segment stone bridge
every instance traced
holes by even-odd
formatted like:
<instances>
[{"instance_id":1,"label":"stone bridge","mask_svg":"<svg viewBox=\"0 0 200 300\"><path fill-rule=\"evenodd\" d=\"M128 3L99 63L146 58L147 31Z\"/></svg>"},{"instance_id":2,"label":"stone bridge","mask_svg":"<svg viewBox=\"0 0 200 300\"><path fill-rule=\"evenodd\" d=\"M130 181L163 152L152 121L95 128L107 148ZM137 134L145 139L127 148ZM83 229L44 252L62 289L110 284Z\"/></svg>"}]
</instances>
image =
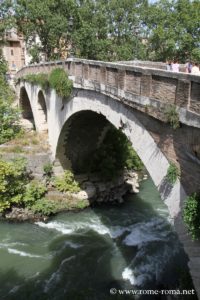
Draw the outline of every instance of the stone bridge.
<instances>
[{"instance_id":1,"label":"stone bridge","mask_svg":"<svg viewBox=\"0 0 200 300\"><path fill-rule=\"evenodd\" d=\"M19 104L23 111L23 117L27 119L33 119L37 131L48 131L49 142L52 152L52 158L64 168L70 167L76 172L84 172L84 163L88 161L103 138L110 123L121 129L131 142L133 147L141 158L160 194L167 206L171 217L174 221L175 228L189 258L189 266L195 287L200 298L200 243L191 241L182 221L182 208L186 197L192 193L199 191L200 187L200 76L182 73L174 73L164 70L161 64L142 62L129 62L109 63L76 59L68 59L70 60L45 63L22 68L17 74L18 83L17 88L19 96ZM43 90L40 86L31 84L22 79L24 75L36 73L50 73L53 68L64 68L72 80L74 88L70 99L61 99L54 90ZM181 176L174 185L168 183L166 176L170 162L175 163L180 170ZM170 126L166 111L172 110L177 109L180 127L175 130Z\"/></svg>"}]
</instances>

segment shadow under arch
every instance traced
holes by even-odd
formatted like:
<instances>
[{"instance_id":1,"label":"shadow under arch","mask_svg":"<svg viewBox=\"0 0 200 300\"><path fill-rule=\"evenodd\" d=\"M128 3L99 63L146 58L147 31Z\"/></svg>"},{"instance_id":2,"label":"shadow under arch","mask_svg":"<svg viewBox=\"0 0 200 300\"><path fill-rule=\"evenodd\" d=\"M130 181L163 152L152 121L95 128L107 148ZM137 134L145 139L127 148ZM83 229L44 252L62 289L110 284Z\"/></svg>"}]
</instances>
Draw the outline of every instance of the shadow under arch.
<instances>
[{"instance_id":1,"label":"shadow under arch","mask_svg":"<svg viewBox=\"0 0 200 300\"><path fill-rule=\"evenodd\" d=\"M102 115L89 110L83 110L85 111L78 112L71 116L65 123L61 131L58 142L57 146L56 157L59 161L63 169L72 169L76 173L82 173L87 172L88 168L88 164L104 137L107 129L113 126L106 118L106 117Z\"/></svg>"},{"instance_id":2,"label":"shadow under arch","mask_svg":"<svg viewBox=\"0 0 200 300\"><path fill-rule=\"evenodd\" d=\"M47 109L44 95L42 91L40 90L38 93L38 98L37 107L38 113L39 127L39 131L46 132L48 131L47 116Z\"/></svg>"},{"instance_id":3,"label":"shadow under arch","mask_svg":"<svg viewBox=\"0 0 200 300\"><path fill-rule=\"evenodd\" d=\"M19 106L22 111L22 118L30 122L35 129L35 122L31 106L29 98L26 90L25 87L23 87L20 89L20 93Z\"/></svg>"}]
</instances>

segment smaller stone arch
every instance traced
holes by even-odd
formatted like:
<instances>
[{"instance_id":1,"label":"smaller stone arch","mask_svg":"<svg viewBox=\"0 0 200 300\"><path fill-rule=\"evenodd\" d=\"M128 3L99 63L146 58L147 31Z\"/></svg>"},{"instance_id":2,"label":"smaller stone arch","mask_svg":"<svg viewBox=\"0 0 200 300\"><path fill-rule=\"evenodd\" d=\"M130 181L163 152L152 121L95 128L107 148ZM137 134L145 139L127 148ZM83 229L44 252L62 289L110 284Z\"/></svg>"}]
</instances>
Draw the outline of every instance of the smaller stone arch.
<instances>
[{"instance_id":1,"label":"smaller stone arch","mask_svg":"<svg viewBox=\"0 0 200 300\"><path fill-rule=\"evenodd\" d=\"M26 127L30 127L35 128L35 122L31 106L29 98L27 93L25 87L22 87L20 91L20 93L19 106L22 112L21 115L22 115L23 123Z\"/></svg>"},{"instance_id":2,"label":"smaller stone arch","mask_svg":"<svg viewBox=\"0 0 200 300\"><path fill-rule=\"evenodd\" d=\"M38 94L37 109L38 111L37 115L38 121L38 130L41 132L46 132L48 131L47 116L47 109L44 95L42 91L40 90Z\"/></svg>"}]
</instances>

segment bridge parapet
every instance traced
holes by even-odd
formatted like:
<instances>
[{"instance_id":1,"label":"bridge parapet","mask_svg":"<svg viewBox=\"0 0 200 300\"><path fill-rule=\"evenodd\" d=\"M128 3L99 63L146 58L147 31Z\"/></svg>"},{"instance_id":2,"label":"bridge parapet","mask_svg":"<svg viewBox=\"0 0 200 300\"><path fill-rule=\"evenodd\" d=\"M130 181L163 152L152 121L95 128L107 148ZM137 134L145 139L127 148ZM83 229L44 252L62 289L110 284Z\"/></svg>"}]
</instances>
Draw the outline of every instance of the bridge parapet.
<instances>
[{"instance_id":1,"label":"bridge parapet","mask_svg":"<svg viewBox=\"0 0 200 300\"><path fill-rule=\"evenodd\" d=\"M154 106L158 107L167 104L172 104L184 109L189 113L200 114L200 76L179 72L181 73L176 73L164 70L159 68L159 64L155 63L155 67L148 67L148 64L142 67L140 62L136 62L132 65L127 64L124 62L112 63L73 58L65 61L58 61L32 65L25 67L18 71L16 77L19 78L25 75L35 73L50 73L52 69L59 67L65 68L69 75L74 77L75 84L106 93L111 94L120 99L125 99L126 101L133 102L138 98L138 104L142 106ZM134 96L134 101L132 99Z\"/></svg>"}]
</instances>

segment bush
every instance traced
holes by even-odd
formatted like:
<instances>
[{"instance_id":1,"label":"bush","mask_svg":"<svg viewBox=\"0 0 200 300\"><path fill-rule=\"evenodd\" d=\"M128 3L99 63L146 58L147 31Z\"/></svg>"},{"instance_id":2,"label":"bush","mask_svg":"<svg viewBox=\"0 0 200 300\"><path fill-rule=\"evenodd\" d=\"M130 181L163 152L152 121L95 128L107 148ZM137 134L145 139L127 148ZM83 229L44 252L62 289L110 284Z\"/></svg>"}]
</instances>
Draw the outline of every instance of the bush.
<instances>
[{"instance_id":1,"label":"bush","mask_svg":"<svg viewBox=\"0 0 200 300\"><path fill-rule=\"evenodd\" d=\"M11 207L12 204L18 204L22 203L23 195L25 191L25 185L27 184L28 180L26 169L26 161L23 159L17 159L12 162L8 162L1 160L0 161L0 212L2 212L6 209Z\"/></svg>"},{"instance_id":2,"label":"bush","mask_svg":"<svg viewBox=\"0 0 200 300\"><path fill-rule=\"evenodd\" d=\"M186 201L185 206L183 212L183 218L186 225L190 234L191 234L193 240L198 240L200 237L200 195L195 193L186 199Z\"/></svg>"},{"instance_id":3,"label":"bush","mask_svg":"<svg viewBox=\"0 0 200 300\"><path fill-rule=\"evenodd\" d=\"M178 112L176 110L176 106L174 105L168 105L167 108L166 108L164 113L166 117L167 121L173 129L178 129L176 128L180 127L179 116Z\"/></svg>"},{"instance_id":4,"label":"bush","mask_svg":"<svg viewBox=\"0 0 200 300\"><path fill-rule=\"evenodd\" d=\"M52 71L49 76L45 73L31 74L27 75L22 78L23 79L31 83L39 85L44 89L46 89L50 86L51 88L55 89L57 94L61 97L64 98L68 98L71 94L73 88L73 84L72 80L69 80L68 77L67 73L61 68L57 68L53 70Z\"/></svg>"},{"instance_id":5,"label":"bush","mask_svg":"<svg viewBox=\"0 0 200 300\"><path fill-rule=\"evenodd\" d=\"M175 184L176 180L180 178L180 172L176 165L174 163L170 163L169 167L167 171L167 175L166 176L168 180L171 184Z\"/></svg>"},{"instance_id":6,"label":"bush","mask_svg":"<svg viewBox=\"0 0 200 300\"><path fill-rule=\"evenodd\" d=\"M43 168L44 174L46 177L50 178L52 176L53 172L53 167L52 163L48 163L44 164Z\"/></svg>"},{"instance_id":7,"label":"bush","mask_svg":"<svg viewBox=\"0 0 200 300\"><path fill-rule=\"evenodd\" d=\"M118 131L115 127L111 127L107 133L101 145L95 152L94 156L90 164L90 171L94 172L98 172L102 178L106 180L110 180L117 176L119 172L125 168L139 170L143 169L143 165L140 159L132 147L126 136L119 130Z\"/></svg>"},{"instance_id":8,"label":"bush","mask_svg":"<svg viewBox=\"0 0 200 300\"><path fill-rule=\"evenodd\" d=\"M55 89L57 94L61 97L65 97L68 98L71 94L73 86L73 82L72 81L68 79L68 76L64 70L64 69L59 68L55 68L51 73L49 77L49 83L51 88Z\"/></svg>"},{"instance_id":9,"label":"bush","mask_svg":"<svg viewBox=\"0 0 200 300\"><path fill-rule=\"evenodd\" d=\"M26 187L25 193L23 197L23 202L25 205L25 206L30 208L31 206L35 204L35 202L39 200L44 197L44 196L47 191L46 187L41 183L37 181L31 181Z\"/></svg>"},{"instance_id":10,"label":"bush","mask_svg":"<svg viewBox=\"0 0 200 300\"><path fill-rule=\"evenodd\" d=\"M54 201L43 198L44 199L39 199L36 203L32 205L31 210L35 213L42 213L40 214L48 216L55 213L58 212L59 208L56 202Z\"/></svg>"},{"instance_id":11,"label":"bush","mask_svg":"<svg viewBox=\"0 0 200 300\"><path fill-rule=\"evenodd\" d=\"M12 104L14 100L14 94L13 92L6 82L3 75L0 72L0 144L4 143L12 139L17 136L20 132L19 120L20 114L20 110L16 108L13 107Z\"/></svg>"},{"instance_id":12,"label":"bush","mask_svg":"<svg viewBox=\"0 0 200 300\"><path fill-rule=\"evenodd\" d=\"M39 85L45 90L46 89L49 87L48 76L48 74L44 73L39 73L37 74L31 74L27 75L22 78L23 79L31 83Z\"/></svg>"},{"instance_id":13,"label":"bush","mask_svg":"<svg viewBox=\"0 0 200 300\"><path fill-rule=\"evenodd\" d=\"M68 170L66 170L63 175L55 178L55 185L58 190L62 192L69 192L76 193L80 191L80 189L79 184L75 181L74 176L72 172Z\"/></svg>"}]
</instances>

